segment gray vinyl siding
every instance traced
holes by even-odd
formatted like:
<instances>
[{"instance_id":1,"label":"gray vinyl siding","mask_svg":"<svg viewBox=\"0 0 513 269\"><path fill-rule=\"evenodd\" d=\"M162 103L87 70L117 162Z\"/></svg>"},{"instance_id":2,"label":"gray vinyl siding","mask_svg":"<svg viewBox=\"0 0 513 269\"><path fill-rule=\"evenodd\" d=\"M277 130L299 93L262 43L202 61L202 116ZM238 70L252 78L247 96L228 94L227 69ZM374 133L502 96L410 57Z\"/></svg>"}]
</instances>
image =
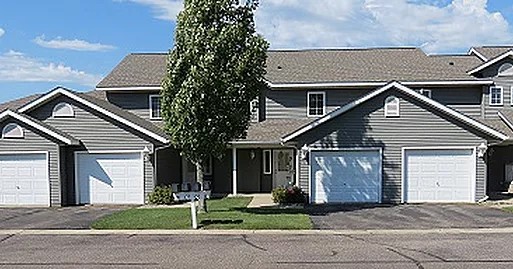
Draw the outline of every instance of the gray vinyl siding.
<instances>
[{"instance_id":1,"label":"gray vinyl siding","mask_svg":"<svg viewBox=\"0 0 513 269\"><path fill-rule=\"evenodd\" d=\"M269 90L266 95L265 104L265 119L290 118L307 118L307 94L309 90ZM349 89L345 90L337 90L329 89L327 90L310 90L312 92L324 91L326 99L326 113L328 113L339 107L348 103L367 93L370 90L353 90Z\"/></svg>"},{"instance_id":2,"label":"gray vinyl siding","mask_svg":"<svg viewBox=\"0 0 513 269\"><path fill-rule=\"evenodd\" d=\"M14 122L20 125L24 130L24 139L0 139L0 152L6 154L13 154L21 152L48 152L49 172L50 200L50 206L59 206L62 204L61 195L61 191L59 161L59 145L47 139L42 134L30 127L20 122L13 120L6 120L0 124L0 131L9 123Z\"/></svg>"},{"instance_id":3,"label":"gray vinyl siding","mask_svg":"<svg viewBox=\"0 0 513 269\"><path fill-rule=\"evenodd\" d=\"M132 150L143 150L146 145L153 153L153 145L149 142L133 133L134 131L129 129L121 124L117 123L101 114L90 109L66 97L59 97L30 112L31 116L67 133L82 142L82 147L75 149L78 151L109 151ZM75 117L69 118L65 117L53 118L52 113L53 107L60 102L66 102L73 106ZM145 196L154 189L154 165L151 160L144 163L145 185ZM67 165L74 167L73 161L68 160ZM75 192L72 188L69 192Z\"/></svg>"},{"instance_id":4,"label":"gray vinyl siding","mask_svg":"<svg viewBox=\"0 0 513 269\"><path fill-rule=\"evenodd\" d=\"M261 158L262 160L261 152L256 150L250 149L237 149L237 168L238 174L237 178L238 180L237 184L238 192L243 193L251 193L260 192L261 186ZM251 159L251 151L253 151L255 155L254 159Z\"/></svg>"},{"instance_id":5,"label":"gray vinyl siding","mask_svg":"<svg viewBox=\"0 0 513 269\"><path fill-rule=\"evenodd\" d=\"M490 105L490 86L483 87L483 103L485 110L485 118L497 118L497 113L499 110L506 109L510 110L513 109L511 104L512 100L512 95L513 77L495 77L494 79L495 85L503 87L503 105Z\"/></svg>"},{"instance_id":6,"label":"gray vinyl siding","mask_svg":"<svg viewBox=\"0 0 513 269\"><path fill-rule=\"evenodd\" d=\"M445 105L468 116L477 118L482 117L481 109L482 89L481 87L473 87L471 88L428 88L432 90L432 99L437 101L444 105Z\"/></svg>"},{"instance_id":7,"label":"gray vinyl siding","mask_svg":"<svg viewBox=\"0 0 513 269\"><path fill-rule=\"evenodd\" d=\"M145 119L150 120L149 99L149 95L158 95L160 92L128 92L130 93L109 92L107 97L109 102L122 108L127 110L140 117ZM151 119L151 121L161 121L157 120Z\"/></svg>"},{"instance_id":8,"label":"gray vinyl siding","mask_svg":"<svg viewBox=\"0 0 513 269\"><path fill-rule=\"evenodd\" d=\"M409 97L402 96L399 92L387 92L322 125L299 137L296 142L300 145L307 144L315 148L342 148L371 147L383 149L383 183L382 192L383 202L390 203L396 203L401 202L402 147L447 147L456 146L475 147L485 141L488 137L453 120L449 120L438 112L431 112L423 105L415 105ZM485 197L486 165L481 158L477 158L476 185L476 200ZM388 118L384 117L383 103L385 98L392 94L400 97L400 117L394 118ZM304 190L308 191L310 165L303 161L301 169L301 186Z\"/></svg>"}]
</instances>

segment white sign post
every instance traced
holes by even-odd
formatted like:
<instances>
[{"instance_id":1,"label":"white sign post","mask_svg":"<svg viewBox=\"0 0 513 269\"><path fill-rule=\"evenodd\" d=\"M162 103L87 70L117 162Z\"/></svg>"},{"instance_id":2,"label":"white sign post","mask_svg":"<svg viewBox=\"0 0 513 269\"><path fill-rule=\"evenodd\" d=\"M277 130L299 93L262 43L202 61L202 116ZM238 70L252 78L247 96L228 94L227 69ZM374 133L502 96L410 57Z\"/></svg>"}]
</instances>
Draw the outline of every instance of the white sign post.
<instances>
[{"instance_id":1,"label":"white sign post","mask_svg":"<svg viewBox=\"0 0 513 269\"><path fill-rule=\"evenodd\" d=\"M197 229L198 228L197 217L197 212L196 205L194 197L193 198L190 203L191 205L191 215L192 227L193 229Z\"/></svg>"}]
</instances>

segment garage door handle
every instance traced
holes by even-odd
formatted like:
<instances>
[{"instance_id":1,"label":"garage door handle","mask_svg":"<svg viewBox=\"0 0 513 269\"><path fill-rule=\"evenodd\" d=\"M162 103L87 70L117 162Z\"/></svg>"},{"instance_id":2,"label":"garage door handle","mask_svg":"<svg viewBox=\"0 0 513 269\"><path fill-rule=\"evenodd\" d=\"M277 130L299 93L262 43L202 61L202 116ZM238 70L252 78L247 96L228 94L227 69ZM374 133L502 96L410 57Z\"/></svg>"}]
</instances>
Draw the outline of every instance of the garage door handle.
<instances>
[{"instance_id":1,"label":"garage door handle","mask_svg":"<svg viewBox=\"0 0 513 269\"><path fill-rule=\"evenodd\" d=\"M21 186L16 186L16 190L17 188L19 191L20 187Z\"/></svg>"}]
</instances>

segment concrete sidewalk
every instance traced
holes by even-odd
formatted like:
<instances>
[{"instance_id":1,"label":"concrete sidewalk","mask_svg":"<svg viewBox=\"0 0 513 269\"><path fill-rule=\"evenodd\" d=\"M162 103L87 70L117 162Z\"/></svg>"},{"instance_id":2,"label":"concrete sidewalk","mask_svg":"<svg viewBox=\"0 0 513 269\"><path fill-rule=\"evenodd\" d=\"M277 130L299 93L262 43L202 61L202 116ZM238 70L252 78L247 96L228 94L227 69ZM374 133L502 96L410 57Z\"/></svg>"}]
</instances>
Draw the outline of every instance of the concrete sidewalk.
<instances>
[{"instance_id":1,"label":"concrete sidewalk","mask_svg":"<svg viewBox=\"0 0 513 269\"><path fill-rule=\"evenodd\" d=\"M262 235L411 235L444 234L513 234L513 227L506 227L504 228L455 228L433 229L391 229L369 230L200 230L116 230L83 230L85 229L73 230L69 229L61 230L13 229L6 229L0 230L0 235L249 235L253 234Z\"/></svg>"}]
</instances>

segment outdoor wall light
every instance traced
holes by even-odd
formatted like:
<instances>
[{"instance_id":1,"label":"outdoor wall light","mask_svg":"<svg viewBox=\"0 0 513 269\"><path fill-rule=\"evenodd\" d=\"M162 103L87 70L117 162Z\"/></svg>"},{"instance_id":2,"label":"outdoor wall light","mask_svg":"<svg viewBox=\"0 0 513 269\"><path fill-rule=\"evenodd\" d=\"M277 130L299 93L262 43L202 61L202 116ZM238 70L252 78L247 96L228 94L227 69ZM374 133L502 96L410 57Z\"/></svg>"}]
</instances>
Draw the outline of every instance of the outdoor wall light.
<instances>
[{"instance_id":1,"label":"outdoor wall light","mask_svg":"<svg viewBox=\"0 0 513 269\"><path fill-rule=\"evenodd\" d=\"M250 153L250 157L252 160L255 159L256 155L254 150L251 150Z\"/></svg>"},{"instance_id":2,"label":"outdoor wall light","mask_svg":"<svg viewBox=\"0 0 513 269\"><path fill-rule=\"evenodd\" d=\"M143 155L144 161L149 161L150 159L150 151L148 147L146 146L145 146L142 152L143 152Z\"/></svg>"},{"instance_id":3,"label":"outdoor wall light","mask_svg":"<svg viewBox=\"0 0 513 269\"><path fill-rule=\"evenodd\" d=\"M486 152L488 148L488 147L484 142L480 144L477 148L477 153L478 157L482 158L484 157Z\"/></svg>"},{"instance_id":4,"label":"outdoor wall light","mask_svg":"<svg viewBox=\"0 0 513 269\"><path fill-rule=\"evenodd\" d=\"M301 160L306 160L308 156L309 150L308 146L306 144L304 145L303 146L300 151L300 156Z\"/></svg>"}]
</instances>

